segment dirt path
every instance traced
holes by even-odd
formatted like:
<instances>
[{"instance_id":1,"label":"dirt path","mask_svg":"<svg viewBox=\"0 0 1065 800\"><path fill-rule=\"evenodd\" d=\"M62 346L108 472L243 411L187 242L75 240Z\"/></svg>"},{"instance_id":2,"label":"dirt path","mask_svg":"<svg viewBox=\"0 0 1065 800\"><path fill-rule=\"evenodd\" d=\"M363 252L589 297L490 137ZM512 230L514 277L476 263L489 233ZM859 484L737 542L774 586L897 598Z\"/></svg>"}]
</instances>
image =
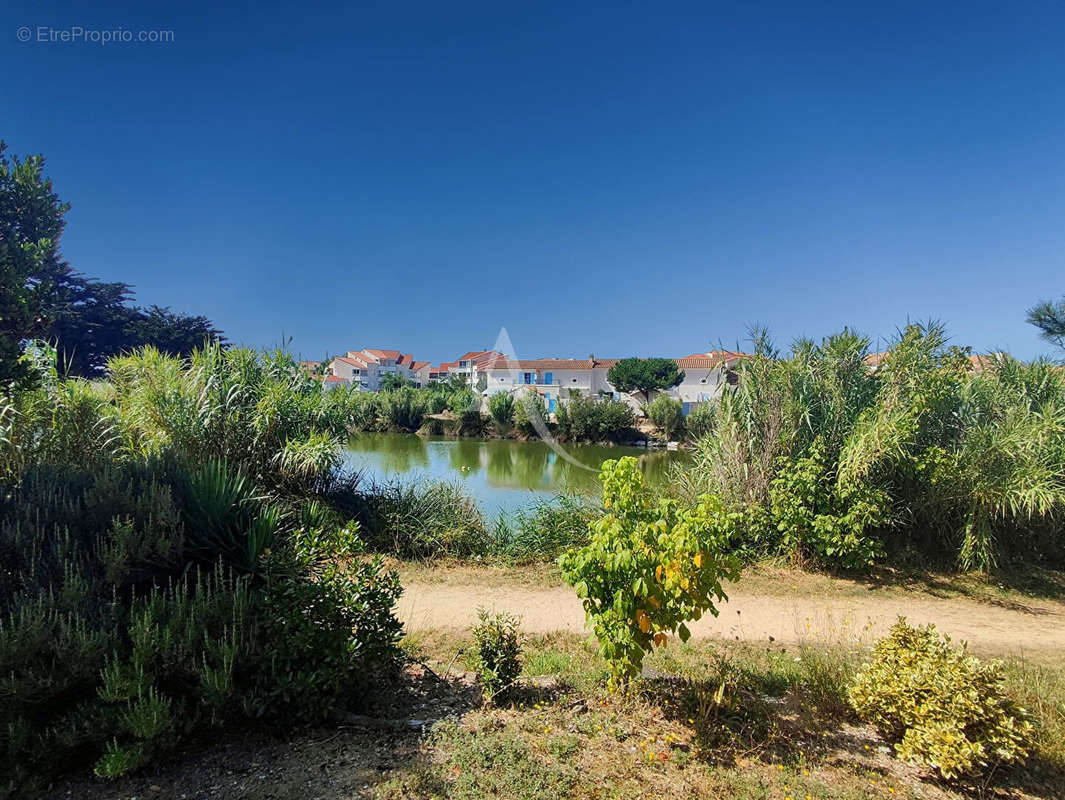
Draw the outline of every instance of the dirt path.
<instances>
[{"instance_id":1,"label":"dirt path","mask_svg":"<svg viewBox=\"0 0 1065 800\"><path fill-rule=\"evenodd\" d=\"M883 588L865 596L793 594L745 589L742 582L729 589L729 601L721 606L719 617L707 616L690 626L694 636L734 638L756 641L841 643L868 642L882 635L900 614L913 623L933 623L956 641L966 640L975 651L1007 655L1029 655L1046 657L1056 651L1065 653L1065 603L1048 600L1027 600L1023 603L997 604L960 597L939 598L929 593ZM447 581L427 580L422 576L404 576L405 590L397 611L409 631L466 628L474 622L478 606L521 615L523 630L531 634L559 631L581 633L586 629L583 608L570 588L563 586L533 587L519 580L482 582L457 576Z\"/></svg>"}]
</instances>

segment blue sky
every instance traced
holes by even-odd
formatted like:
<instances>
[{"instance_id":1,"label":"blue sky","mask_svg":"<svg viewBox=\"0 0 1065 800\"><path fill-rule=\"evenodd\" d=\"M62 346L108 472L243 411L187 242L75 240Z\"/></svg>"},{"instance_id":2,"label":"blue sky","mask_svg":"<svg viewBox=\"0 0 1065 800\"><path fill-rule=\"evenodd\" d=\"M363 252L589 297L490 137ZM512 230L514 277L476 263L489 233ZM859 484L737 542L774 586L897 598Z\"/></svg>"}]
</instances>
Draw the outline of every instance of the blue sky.
<instances>
[{"instance_id":1,"label":"blue sky","mask_svg":"<svg viewBox=\"0 0 1065 800\"><path fill-rule=\"evenodd\" d=\"M768 324L779 344L851 325L877 340L910 319L941 318L959 343L1031 357L1051 350L1023 320L1030 304L1065 294L1065 11L1060 4L809 4L607 4L411 3L257 4L225 11L213 3L17 2L6 2L0 34L0 134L14 153L43 152L59 193L73 204L62 249L72 265L91 276L134 283L139 301L210 316L234 341L264 347L291 335L293 348L310 358L355 347L398 347L434 362L492 344L505 325L520 357L681 355L741 342L750 324ZM157 44L17 41L19 26L87 29L172 30L174 42Z\"/></svg>"}]
</instances>

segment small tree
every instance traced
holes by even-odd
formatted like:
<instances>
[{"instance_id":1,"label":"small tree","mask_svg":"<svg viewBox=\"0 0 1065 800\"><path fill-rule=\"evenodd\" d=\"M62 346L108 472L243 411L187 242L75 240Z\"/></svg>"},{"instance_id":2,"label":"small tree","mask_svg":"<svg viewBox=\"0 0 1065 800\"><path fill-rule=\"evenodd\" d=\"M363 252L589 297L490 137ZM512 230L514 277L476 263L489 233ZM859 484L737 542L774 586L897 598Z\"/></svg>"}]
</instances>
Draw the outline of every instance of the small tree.
<instances>
[{"instance_id":1,"label":"small tree","mask_svg":"<svg viewBox=\"0 0 1065 800\"><path fill-rule=\"evenodd\" d=\"M606 514L589 525L589 542L581 548L570 550L558 560L564 577L576 589L599 642L599 651L611 668L613 685L639 674L644 656L656 645L663 646L671 633L686 642L690 635L686 622L699 619L704 612L718 613L713 602L727 599L721 581L738 579L738 561L722 553L733 526L732 518L717 499L705 494L695 508L682 508L674 499L655 499L645 488L636 458L628 457L602 464L603 504Z\"/></svg>"},{"instance_id":2,"label":"small tree","mask_svg":"<svg viewBox=\"0 0 1065 800\"><path fill-rule=\"evenodd\" d=\"M643 393L645 401L649 401L651 391L664 391L679 385L683 380L685 375L674 360L663 358L629 358L618 361L608 372L607 379L616 390L627 393L638 392Z\"/></svg>"}]
</instances>

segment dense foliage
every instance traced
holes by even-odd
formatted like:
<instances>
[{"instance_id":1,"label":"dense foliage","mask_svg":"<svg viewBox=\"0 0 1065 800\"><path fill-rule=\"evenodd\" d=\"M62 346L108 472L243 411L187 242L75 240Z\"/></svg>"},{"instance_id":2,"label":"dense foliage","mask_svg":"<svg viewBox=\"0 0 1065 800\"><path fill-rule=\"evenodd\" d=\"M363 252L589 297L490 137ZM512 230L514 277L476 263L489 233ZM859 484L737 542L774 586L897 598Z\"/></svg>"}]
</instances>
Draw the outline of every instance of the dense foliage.
<instances>
[{"instance_id":1,"label":"dense foliage","mask_svg":"<svg viewBox=\"0 0 1065 800\"><path fill-rule=\"evenodd\" d=\"M738 564L732 556L722 555L735 522L717 499L707 496L688 509L675 500L655 497L646 491L636 458L605 461L602 470L604 516L589 524L589 540L583 547L571 549L558 560L563 574L579 595L599 643L599 652L611 667L614 682L639 674L644 657L655 645L662 646L673 633L685 642L690 635L685 623L699 619L704 612L718 614L714 602L726 599L722 584L724 579L738 579Z\"/></svg>"},{"instance_id":2,"label":"dense foliage","mask_svg":"<svg viewBox=\"0 0 1065 800\"><path fill-rule=\"evenodd\" d=\"M849 691L849 700L858 714L894 742L899 758L931 766L946 778L986 771L1000 764L1023 760L1030 746L1033 729L1023 709L1017 708L1006 696L1002 666L996 663L983 663L966 652L952 649L948 641L941 638L932 625L914 629L901 618L888 636L877 644L873 659L861 669Z\"/></svg>"},{"instance_id":3,"label":"dense foliage","mask_svg":"<svg viewBox=\"0 0 1065 800\"><path fill-rule=\"evenodd\" d=\"M478 622L473 629L476 666L486 700L491 701L504 697L521 674L521 646L518 617L504 612L492 613L482 608L478 612Z\"/></svg>"},{"instance_id":4,"label":"dense foliage","mask_svg":"<svg viewBox=\"0 0 1065 800\"><path fill-rule=\"evenodd\" d=\"M17 391L0 405L0 552L5 574L0 589L0 776L0 794L23 796L39 791L59 772L91 764L102 777L123 774L188 740L243 720L270 720L275 726L322 719L334 706L365 706L373 686L393 674L400 628L391 611L400 591L396 576L362 555L358 526L324 501L337 486L337 443L345 422L315 381L305 378L285 354L260 354L213 345L184 362L147 349L111 362L112 384L58 379L47 358L35 361L37 389Z\"/></svg>"},{"instance_id":5,"label":"dense foliage","mask_svg":"<svg viewBox=\"0 0 1065 800\"><path fill-rule=\"evenodd\" d=\"M595 397L579 394L559 403L555 415L557 437L563 441L580 442L625 442L633 439L637 436L634 428L636 421L632 408L625 402L607 397Z\"/></svg>"},{"instance_id":6,"label":"dense foliage","mask_svg":"<svg viewBox=\"0 0 1065 800\"><path fill-rule=\"evenodd\" d=\"M488 405L489 414L498 433L505 436L510 431L514 424L515 408L514 396L507 392L499 392L491 396Z\"/></svg>"},{"instance_id":7,"label":"dense foliage","mask_svg":"<svg viewBox=\"0 0 1065 800\"><path fill-rule=\"evenodd\" d=\"M514 414L515 427L520 434L528 438L532 438L547 430L547 410L543 398L538 392L530 390L520 393L515 403Z\"/></svg>"},{"instance_id":8,"label":"dense foliage","mask_svg":"<svg viewBox=\"0 0 1065 800\"><path fill-rule=\"evenodd\" d=\"M726 387L713 412L712 435L700 439L692 466L676 476L678 491L693 497L708 492L745 518L739 545L752 554L782 553L832 566L864 566L887 553L909 549L922 558L952 559L962 567L988 569L1004 556L1059 561L1065 553L1060 521L1065 510L1065 374L1048 362L1024 364L1003 356L971 357L967 350L949 346L940 325L908 325L888 353L870 360L867 340L847 330L818 344L802 339L782 358L762 337L753 355L737 364L737 384Z\"/></svg>"},{"instance_id":9,"label":"dense foliage","mask_svg":"<svg viewBox=\"0 0 1065 800\"><path fill-rule=\"evenodd\" d=\"M608 370L607 380L618 392L642 392L645 400L650 400L650 396L653 391L665 391L678 385L683 381L685 373L678 367L675 360L664 358L627 358L619 361Z\"/></svg>"},{"instance_id":10,"label":"dense foliage","mask_svg":"<svg viewBox=\"0 0 1065 800\"><path fill-rule=\"evenodd\" d=\"M672 398L665 394L661 394L652 401L644 406L644 412L649 420L656 426L664 437L668 439L677 439L682 435L685 429L685 418L683 414L683 406L681 402Z\"/></svg>"}]
</instances>

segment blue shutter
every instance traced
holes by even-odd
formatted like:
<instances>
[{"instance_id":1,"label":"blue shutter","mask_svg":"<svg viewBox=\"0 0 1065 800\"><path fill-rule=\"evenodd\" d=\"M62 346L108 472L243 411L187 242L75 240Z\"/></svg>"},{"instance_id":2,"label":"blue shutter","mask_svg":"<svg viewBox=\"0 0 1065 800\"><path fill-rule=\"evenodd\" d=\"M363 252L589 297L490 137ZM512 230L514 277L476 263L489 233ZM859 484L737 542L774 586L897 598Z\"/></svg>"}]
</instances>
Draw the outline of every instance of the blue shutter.
<instances>
[{"instance_id":1,"label":"blue shutter","mask_svg":"<svg viewBox=\"0 0 1065 800\"><path fill-rule=\"evenodd\" d=\"M553 372L544 372L544 383L550 385L553 381Z\"/></svg>"}]
</instances>

